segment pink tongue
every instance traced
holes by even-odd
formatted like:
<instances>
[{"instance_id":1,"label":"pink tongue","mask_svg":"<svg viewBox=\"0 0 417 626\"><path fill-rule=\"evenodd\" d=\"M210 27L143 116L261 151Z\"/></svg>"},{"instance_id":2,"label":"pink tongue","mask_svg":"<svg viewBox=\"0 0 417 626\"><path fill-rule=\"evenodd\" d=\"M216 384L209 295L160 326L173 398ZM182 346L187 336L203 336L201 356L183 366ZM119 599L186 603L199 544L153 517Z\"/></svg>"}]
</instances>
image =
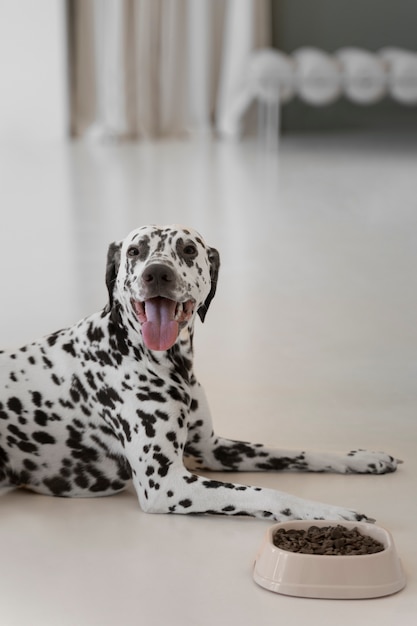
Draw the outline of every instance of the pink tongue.
<instances>
[{"instance_id":1,"label":"pink tongue","mask_svg":"<svg viewBox=\"0 0 417 626\"><path fill-rule=\"evenodd\" d=\"M174 301L160 297L155 297L145 302L145 310L147 321L142 324L142 333L145 344L151 350L163 351L167 350L173 346L177 339L179 330L179 323L174 320L176 304Z\"/></svg>"}]
</instances>

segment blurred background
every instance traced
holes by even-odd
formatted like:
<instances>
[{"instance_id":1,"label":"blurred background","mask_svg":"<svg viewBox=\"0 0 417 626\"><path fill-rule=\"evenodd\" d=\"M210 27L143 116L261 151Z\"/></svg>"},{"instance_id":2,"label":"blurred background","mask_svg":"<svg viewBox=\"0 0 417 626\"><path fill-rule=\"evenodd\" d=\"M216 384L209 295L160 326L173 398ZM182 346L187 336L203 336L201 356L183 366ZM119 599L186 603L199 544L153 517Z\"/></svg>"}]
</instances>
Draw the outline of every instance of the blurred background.
<instances>
[{"instance_id":1,"label":"blurred background","mask_svg":"<svg viewBox=\"0 0 417 626\"><path fill-rule=\"evenodd\" d=\"M1 254L3 273L2 344L14 345L68 324L101 307L105 303L104 262L108 244L144 222L183 222L198 228L222 253L223 268L212 323L228 348L231 369L238 354L263 364L265 350L290 379L280 389L291 405L303 369L306 382L320 394L324 393L312 363L327 344L332 356L322 380L339 367L338 387L355 354L364 370L380 371L373 389L388 389L394 376L402 386L414 376L414 330L410 325L414 304L414 277L416 210L417 61L414 29L417 7L411 0L210 0L0 0L0 148ZM381 339L391 342L399 361L381 359ZM208 323L199 332L204 349L214 356ZM263 304L255 313L253 303L257 292ZM288 375L290 361L296 370Z\"/></svg>"},{"instance_id":2,"label":"blurred background","mask_svg":"<svg viewBox=\"0 0 417 626\"><path fill-rule=\"evenodd\" d=\"M228 350L229 367L233 369L238 353L262 367L266 352L282 372L282 402L291 406L300 381L328 399L328 376L336 376L334 394L358 388L342 380L353 363L376 378L364 390L397 394L398 385L407 387L414 375L414 330L415 278L417 82L415 32L417 5L410 0L177 0L0 0L0 152L1 252L3 292L1 339L5 345L28 341L100 308L105 303L104 262L108 243L146 222L183 222L198 228L221 252L224 267L211 322ZM199 331L203 348L214 358L209 323ZM331 359L320 377L313 363L319 355ZM202 369L218 379L209 357ZM255 293L263 303L254 309Z\"/></svg>"},{"instance_id":3,"label":"blurred background","mask_svg":"<svg viewBox=\"0 0 417 626\"><path fill-rule=\"evenodd\" d=\"M415 259L417 78L414 28L417 6L409 0L316 0L108 0L0 0L0 195L2 216L1 247L3 274L2 344L16 345L69 323L101 307L105 303L104 262L108 244L144 222L188 222L220 249L223 261L219 308L213 307L211 332L207 325L199 331L203 348L211 354L213 327L228 347L231 369L238 355L262 364L265 352L284 370L283 395L291 404L301 377L320 394L329 375L335 376L338 390L354 358L361 359L363 372L373 369L373 391L398 379L391 392L410 383L416 371L411 347L415 331L409 326L415 301L412 263ZM322 378L314 370L313 362L327 345L331 355ZM257 291L261 291L263 324L252 309ZM382 343L392 342L395 358L381 359ZM230 320L238 321L230 334Z\"/></svg>"},{"instance_id":4,"label":"blurred background","mask_svg":"<svg viewBox=\"0 0 417 626\"><path fill-rule=\"evenodd\" d=\"M336 0L318 0L312 3L307 0L195 0L172 0L168 3L161 0L40 0L34 5L28 0L15 3L1 0L1 60L2 94L0 125L1 137L46 138L92 134L131 138L175 137L222 129L223 119L245 81L252 51L272 47L289 55L300 48L312 47L332 55L342 48L353 47L374 53L389 46L415 52L415 24L417 8L413 0ZM369 106L359 107L343 96L321 107L314 107L295 96L284 107L282 125L283 131L416 127L415 111L385 93ZM415 73L408 78L415 81Z\"/></svg>"}]
</instances>

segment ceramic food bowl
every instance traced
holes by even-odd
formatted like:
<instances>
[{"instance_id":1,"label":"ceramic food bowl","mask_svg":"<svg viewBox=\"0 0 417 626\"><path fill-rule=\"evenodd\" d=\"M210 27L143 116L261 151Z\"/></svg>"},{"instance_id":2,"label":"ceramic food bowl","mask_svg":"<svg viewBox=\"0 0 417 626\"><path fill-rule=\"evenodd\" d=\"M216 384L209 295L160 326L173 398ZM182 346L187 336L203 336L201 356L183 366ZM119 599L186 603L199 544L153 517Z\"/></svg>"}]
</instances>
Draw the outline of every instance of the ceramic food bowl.
<instances>
[{"instance_id":1,"label":"ceramic food bowl","mask_svg":"<svg viewBox=\"0 0 417 626\"><path fill-rule=\"evenodd\" d=\"M253 576L256 583L269 590L286 595L313 598L344 599L375 598L399 592L405 585L405 576L391 534L386 530L373 524L356 522L337 522L321 521L294 521L273 525L267 532L256 559ZM312 526L324 527L338 525L351 529L356 528L363 535L371 537L383 544L384 549L374 554L358 555L324 555L295 553L276 547L273 542L273 536L279 528L286 529L306 530Z\"/></svg>"}]
</instances>

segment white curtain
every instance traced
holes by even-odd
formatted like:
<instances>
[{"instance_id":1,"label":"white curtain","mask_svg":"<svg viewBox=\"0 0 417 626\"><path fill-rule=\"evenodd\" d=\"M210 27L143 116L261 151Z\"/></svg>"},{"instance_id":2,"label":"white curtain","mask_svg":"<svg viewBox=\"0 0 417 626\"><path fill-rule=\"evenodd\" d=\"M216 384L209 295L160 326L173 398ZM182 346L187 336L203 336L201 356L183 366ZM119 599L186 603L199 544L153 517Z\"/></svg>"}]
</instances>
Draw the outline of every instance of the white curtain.
<instances>
[{"instance_id":1,"label":"white curtain","mask_svg":"<svg viewBox=\"0 0 417 626\"><path fill-rule=\"evenodd\" d=\"M69 47L71 111L71 129L74 136L125 138L176 136L211 133L214 127L221 135L238 133L239 120L233 114L234 101L242 86L251 50L269 45L270 40L270 0L67 0Z\"/></svg>"}]
</instances>

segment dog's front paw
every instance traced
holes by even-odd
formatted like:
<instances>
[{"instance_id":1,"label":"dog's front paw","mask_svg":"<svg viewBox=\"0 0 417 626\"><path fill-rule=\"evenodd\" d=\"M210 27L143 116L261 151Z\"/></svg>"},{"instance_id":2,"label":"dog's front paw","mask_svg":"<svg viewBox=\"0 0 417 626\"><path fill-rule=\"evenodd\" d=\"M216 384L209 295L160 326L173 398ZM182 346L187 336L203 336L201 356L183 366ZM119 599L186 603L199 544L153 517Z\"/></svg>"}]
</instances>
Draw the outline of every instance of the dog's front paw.
<instances>
[{"instance_id":1,"label":"dog's front paw","mask_svg":"<svg viewBox=\"0 0 417 626\"><path fill-rule=\"evenodd\" d=\"M353 510L336 506L321 503L313 501L295 498L289 507L280 511L280 515L277 517L277 521L299 520L311 520L348 521L374 523L375 519L371 518L364 514Z\"/></svg>"},{"instance_id":2,"label":"dog's front paw","mask_svg":"<svg viewBox=\"0 0 417 626\"><path fill-rule=\"evenodd\" d=\"M376 452L359 449L348 452L346 456L346 473L358 473L383 474L396 471L398 465L403 462L383 452Z\"/></svg>"},{"instance_id":3,"label":"dog's front paw","mask_svg":"<svg viewBox=\"0 0 417 626\"><path fill-rule=\"evenodd\" d=\"M323 520L336 521L347 521L360 522L375 523L376 520L362 513L352 510L338 507L323 505L319 505L313 513L313 519L310 516L305 519Z\"/></svg>"}]
</instances>

